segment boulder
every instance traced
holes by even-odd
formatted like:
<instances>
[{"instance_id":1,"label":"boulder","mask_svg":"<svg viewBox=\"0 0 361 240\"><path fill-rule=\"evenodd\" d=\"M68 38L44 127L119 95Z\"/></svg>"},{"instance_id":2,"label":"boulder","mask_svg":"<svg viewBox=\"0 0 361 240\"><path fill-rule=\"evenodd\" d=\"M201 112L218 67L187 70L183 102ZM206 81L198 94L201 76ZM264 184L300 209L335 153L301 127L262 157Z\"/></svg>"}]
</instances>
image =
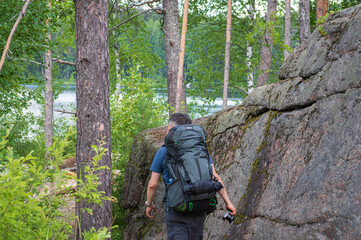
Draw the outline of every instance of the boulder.
<instances>
[{"instance_id":1,"label":"boulder","mask_svg":"<svg viewBox=\"0 0 361 240\"><path fill-rule=\"evenodd\" d=\"M361 5L330 15L324 22L322 35L317 28L309 39L306 45L294 50L279 71L280 82L257 88L243 101L242 105L227 109L197 121L207 131L207 143L217 171L224 182L231 200L237 209L237 215L231 224L221 219L227 211L221 198L216 211L208 215L205 226L204 239L361 239L361 123ZM145 130L135 140L130 160L126 171L123 195L121 205L128 209L129 223L125 230L124 239L166 239L166 229L163 220L162 199L164 191L162 184L159 188L155 200L158 210L153 219L148 219L145 215L146 186L150 176L149 168L157 150L163 143L167 127Z\"/></svg>"}]
</instances>

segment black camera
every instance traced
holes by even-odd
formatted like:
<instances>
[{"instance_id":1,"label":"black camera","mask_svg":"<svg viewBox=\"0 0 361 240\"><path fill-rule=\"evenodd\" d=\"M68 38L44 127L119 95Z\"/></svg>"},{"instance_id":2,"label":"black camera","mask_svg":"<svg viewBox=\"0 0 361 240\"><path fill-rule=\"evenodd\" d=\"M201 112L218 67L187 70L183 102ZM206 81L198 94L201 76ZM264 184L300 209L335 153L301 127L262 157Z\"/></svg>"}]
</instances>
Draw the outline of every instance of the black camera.
<instances>
[{"instance_id":1,"label":"black camera","mask_svg":"<svg viewBox=\"0 0 361 240\"><path fill-rule=\"evenodd\" d=\"M234 220L235 216L231 215L229 211L228 213L221 218L224 220L226 220L230 223Z\"/></svg>"}]
</instances>

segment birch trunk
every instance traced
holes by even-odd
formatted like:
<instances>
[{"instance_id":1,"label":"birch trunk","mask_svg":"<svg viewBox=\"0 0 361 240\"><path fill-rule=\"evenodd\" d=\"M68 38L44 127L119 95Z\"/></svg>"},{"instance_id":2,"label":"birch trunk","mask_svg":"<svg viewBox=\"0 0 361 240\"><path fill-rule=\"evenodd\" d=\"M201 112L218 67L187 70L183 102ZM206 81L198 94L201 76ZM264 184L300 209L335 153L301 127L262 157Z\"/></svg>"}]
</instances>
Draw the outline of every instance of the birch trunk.
<instances>
[{"instance_id":1,"label":"birch trunk","mask_svg":"<svg viewBox=\"0 0 361 240\"><path fill-rule=\"evenodd\" d=\"M121 75L121 65L119 55L119 46L117 40L113 45L114 50L115 54L116 70L116 86L115 93L116 97L119 97L121 89L121 83L120 85ZM116 19L117 15L116 11L120 10L119 9L118 4L115 0L114 5L113 18ZM112 31L115 37L116 39L116 31ZM120 15L119 17L121 17Z\"/></svg>"},{"instance_id":2,"label":"birch trunk","mask_svg":"<svg viewBox=\"0 0 361 240\"><path fill-rule=\"evenodd\" d=\"M285 45L289 48L290 48L291 42L291 21L291 0L285 0L285 41ZM284 50L284 61L289 55L289 51L286 47Z\"/></svg>"},{"instance_id":3,"label":"birch trunk","mask_svg":"<svg viewBox=\"0 0 361 240\"><path fill-rule=\"evenodd\" d=\"M222 109L227 109L228 91L229 78L230 62L230 57L231 37L231 30L232 10L232 0L228 0L227 7L227 16L226 35L225 54L225 62L224 77L223 96L223 102Z\"/></svg>"},{"instance_id":4,"label":"birch trunk","mask_svg":"<svg viewBox=\"0 0 361 240\"><path fill-rule=\"evenodd\" d=\"M273 39L272 40L271 34L274 30L274 26L275 18L277 7L277 0L268 0L268 3L266 17L266 22L267 26L266 27L261 49L260 58L261 56L260 70L261 72L257 79L257 87L265 85L268 81L272 57Z\"/></svg>"},{"instance_id":5,"label":"birch trunk","mask_svg":"<svg viewBox=\"0 0 361 240\"><path fill-rule=\"evenodd\" d=\"M247 43L247 55L246 53L247 61L248 73L247 88L247 92L248 94L253 91L254 87L254 81L253 70L252 61L253 53L253 49L252 45L248 42ZM249 31L252 32L253 30L254 19L255 1L253 0L251 0L249 4L249 17L248 15L249 21L251 26Z\"/></svg>"},{"instance_id":6,"label":"birch trunk","mask_svg":"<svg viewBox=\"0 0 361 240\"><path fill-rule=\"evenodd\" d=\"M120 96L121 88L121 82L120 84L121 76L121 65L119 55L119 49L117 43L114 43L113 47L114 49L116 60L116 87L115 94L118 98Z\"/></svg>"},{"instance_id":7,"label":"birch trunk","mask_svg":"<svg viewBox=\"0 0 361 240\"><path fill-rule=\"evenodd\" d=\"M310 35L310 4L309 0L300 0L299 5L299 18L300 38L300 45L303 45L309 37Z\"/></svg>"}]
</instances>

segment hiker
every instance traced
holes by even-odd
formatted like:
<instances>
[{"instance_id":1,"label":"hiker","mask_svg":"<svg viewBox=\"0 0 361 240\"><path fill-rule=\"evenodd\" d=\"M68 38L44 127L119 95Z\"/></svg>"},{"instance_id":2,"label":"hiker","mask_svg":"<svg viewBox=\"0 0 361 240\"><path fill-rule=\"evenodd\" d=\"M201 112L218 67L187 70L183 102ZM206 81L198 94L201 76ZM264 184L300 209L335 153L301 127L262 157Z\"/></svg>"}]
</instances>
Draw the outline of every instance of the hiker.
<instances>
[{"instance_id":1,"label":"hiker","mask_svg":"<svg viewBox=\"0 0 361 240\"><path fill-rule=\"evenodd\" d=\"M193 208L193 204L196 205L197 201L192 201L190 205L186 207L188 212L183 212L179 211L179 208L170 207L169 199L166 197L164 203L165 219L167 230L168 239L183 240L203 239L203 229L207 213L214 211L215 207L211 209L207 206L205 212L193 213L188 213L194 209L202 209L198 206ZM171 165L167 165L167 155L171 154L164 144L157 152L153 160L150 170L152 171L147 190L146 214L149 218L153 218L152 211L156 212L156 208L153 203L153 201L161 175L162 175L166 188L166 195L167 197L167 186L171 186L173 181L172 172L174 174ZM232 217L236 214L236 210L230 200L219 175L215 171L212 160L209 157L204 138L204 149L208 157L206 161L209 167L209 171L213 176L215 180L221 187L216 190L224 201L229 212L228 216ZM170 142L167 138L171 138L172 136L168 137L172 128L172 131L180 127L193 128L201 129L204 133L204 129L197 125L191 125L192 121L187 114L179 113L171 114L168 125L168 132L165 142ZM182 192L182 188L172 192ZM207 195L212 196L211 193L203 193L203 195ZM207 174L207 169L203 171ZM206 166L203 162L203 168ZM197 157L201 154L197 153ZM198 182L206 182L202 180ZM182 208L183 211L186 208ZM169 149L173 150L168 146ZM202 144L197 144L197 146Z\"/></svg>"}]
</instances>

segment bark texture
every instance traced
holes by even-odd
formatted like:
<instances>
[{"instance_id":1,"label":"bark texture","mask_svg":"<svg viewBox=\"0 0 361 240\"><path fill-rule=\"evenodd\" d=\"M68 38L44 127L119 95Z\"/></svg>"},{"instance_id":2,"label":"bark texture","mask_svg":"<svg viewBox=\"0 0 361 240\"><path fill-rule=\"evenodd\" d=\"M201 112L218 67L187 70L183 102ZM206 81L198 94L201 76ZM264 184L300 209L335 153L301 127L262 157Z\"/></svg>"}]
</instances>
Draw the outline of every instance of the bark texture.
<instances>
[{"instance_id":1,"label":"bark texture","mask_svg":"<svg viewBox=\"0 0 361 240\"><path fill-rule=\"evenodd\" d=\"M327 0L317 0L316 13L316 20L318 20L323 17L328 13L329 1Z\"/></svg>"},{"instance_id":2,"label":"bark texture","mask_svg":"<svg viewBox=\"0 0 361 240\"><path fill-rule=\"evenodd\" d=\"M99 176L101 184L98 188L99 191L104 191L107 196L111 196L111 168L110 123L109 94L109 54L108 31L108 0L96 0L92 1L84 0L75 0L75 6L76 28L76 57L77 77L76 82L77 120L77 152L76 157L78 178L79 176L85 182L84 165L90 165L95 153L91 146L94 145L99 145L98 141L104 138L105 142L104 148L108 149L99 164L103 166L108 166L110 169L99 172ZM87 230L93 227L97 229L104 227L110 228L112 224L112 205L111 201L103 201L103 207L93 204L77 203L77 215L80 219L80 227L81 231ZM89 214L85 211L81 209L87 207L93 210L93 215Z\"/></svg>"},{"instance_id":3,"label":"bark texture","mask_svg":"<svg viewBox=\"0 0 361 240\"><path fill-rule=\"evenodd\" d=\"M291 46L291 0L285 0L285 45L290 48ZM289 52L287 48L285 48L284 51L284 60L289 56Z\"/></svg>"},{"instance_id":4,"label":"bark texture","mask_svg":"<svg viewBox=\"0 0 361 240\"><path fill-rule=\"evenodd\" d=\"M304 44L309 37L310 35L310 0L300 0L299 3L299 18L300 38L300 45Z\"/></svg>"},{"instance_id":5,"label":"bark texture","mask_svg":"<svg viewBox=\"0 0 361 240\"><path fill-rule=\"evenodd\" d=\"M44 126L45 144L46 148L48 148L52 145L53 139L53 98L52 77L52 52L53 51L49 50L45 53L45 67L44 71L45 87L45 117ZM47 37L50 42L51 40L51 36L49 33Z\"/></svg>"},{"instance_id":6,"label":"bark texture","mask_svg":"<svg viewBox=\"0 0 361 240\"><path fill-rule=\"evenodd\" d=\"M359 122L361 115L361 5L330 15L323 26L326 36L321 36L318 29L312 34L306 46L296 48L285 61L279 76L283 81L257 88L244 99L242 105L226 109L199 121L207 133L207 142L213 162L225 185L230 198L237 209L237 216L231 225L221 219L227 211L221 199L217 210L208 216L205 225L204 239L245 239L253 240L276 239L360 239L361 209L361 126ZM129 222L123 239L166 239L166 228L163 222L162 198L164 193L163 185L159 186L155 201L158 210L153 220L145 217L144 203L146 196L146 188L150 175L149 169L155 152L162 145L166 131L166 127L146 130L137 137L127 167L121 205L133 211L128 216Z\"/></svg>"},{"instance_id":7,"label":"bark texture","mask_svg":"<svg viewBox=\"0 0 361 240\"><path fill-rule=\"evenodd\" d=\"M180 34L179 13L178 4L178 0L163 0L164 20L165 47L165 53L167 73L168 100L169 104L173 110L170 109L170 114L173 113L176 105L177 81L178 76L179 64L180 41L181 39ZM182 83L182 88L181 101L186 102L186 97L185 92L184 83Z\"/></svg>"},{"instance_id":8,"label":"bark texture","mask_svg":"<svg viewBox=\"0 0 361 240\"><path fill-rule=\"evenodd\" d=\"M222 109L227 109L228 91L229 78L230 64L230 58L231 38L231 30L232 10L232 0L228 0L227 5L227 16L226 35L225 54L225 60L224 77L223 96L223 100Z\"/></svg>"},{"instance_id":9,"label":"bark texture","mask_svg":"<svg viewBox=\"0 0 361 240\"><path fill-rule=\"evenodd\" d=\"M44 126L45 144L47 150L52 144L53 142L53 97L52 76L52 52L50 49L46 51L45 56L45 67L44 71L45 87L45 113ZM50 33L46 35L48 43L49 42L51 42L51 33ZM49 8L51 8L51 1L48 5ZM47 26L50 20L50 19L47 20Z\"/></svg>"}]
</instances>

